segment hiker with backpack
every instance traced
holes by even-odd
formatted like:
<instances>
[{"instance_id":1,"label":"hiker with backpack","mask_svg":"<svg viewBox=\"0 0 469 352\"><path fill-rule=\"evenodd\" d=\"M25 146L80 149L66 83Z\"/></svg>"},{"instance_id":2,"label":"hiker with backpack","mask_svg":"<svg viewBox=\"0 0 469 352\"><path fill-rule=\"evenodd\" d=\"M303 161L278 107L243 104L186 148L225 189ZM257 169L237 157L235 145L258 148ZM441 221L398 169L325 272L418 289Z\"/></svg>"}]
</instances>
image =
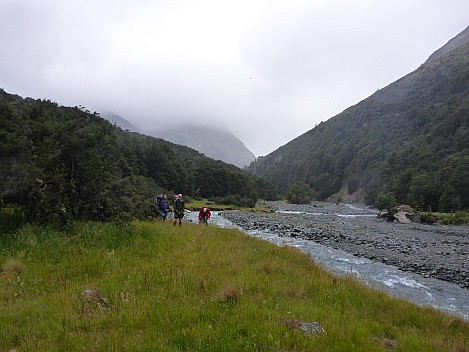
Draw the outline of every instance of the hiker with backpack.
<instances>
[{"instance_id":1,"label":"hiker with backpack","mask_svg":"<svg viewBox=\"0 0 469 352\"><path fill-rule=\"evenodd\" d=\"M168 214L168 213L172 212L171 208L170 208L167 195L161 195L157 197L157 205L163 222L165 221Z\"/></svg>"},{"instance_id":2,"label":"hiker with backpack","mask_svg":"<svg viewBox=\"0 0 469 352\"><path fill-rule=\"evenodd\" d=\"M174 217L173 226L176 226L176 222L179 221L179 226L183 225L182 224L182 218L184 217L185 203L182 194L178 194L175 198L174 213Z\"/></svg>"}]
</instances>

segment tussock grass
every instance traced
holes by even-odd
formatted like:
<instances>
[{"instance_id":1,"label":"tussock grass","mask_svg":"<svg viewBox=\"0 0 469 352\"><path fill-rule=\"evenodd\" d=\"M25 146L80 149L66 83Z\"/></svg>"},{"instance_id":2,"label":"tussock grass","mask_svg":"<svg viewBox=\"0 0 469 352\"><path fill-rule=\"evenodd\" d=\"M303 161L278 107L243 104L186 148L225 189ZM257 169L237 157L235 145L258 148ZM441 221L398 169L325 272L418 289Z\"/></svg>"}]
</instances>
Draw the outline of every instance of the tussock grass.
<instances>
[{"instance_id":1,"label":"tussock grass","mask_svg":"<svg viewBox=\"0 0 469 352\"><path fill-rule=\"evenodd\" d=\"M291 248L281 247L246 236L239 231L185 223L179 228L167 223L136 222L130 226L96 223L74 223L62 232L51 228L23 227L14 234L0 237L0 351L181 351L450 351L469 352L469 323L428 308L421 308L366 287L351 278L339 278L319 268L311 257ZM312 322L318 323L325 333L308 333L304 328L313 326Z\"/></svg>"}]
</instances>

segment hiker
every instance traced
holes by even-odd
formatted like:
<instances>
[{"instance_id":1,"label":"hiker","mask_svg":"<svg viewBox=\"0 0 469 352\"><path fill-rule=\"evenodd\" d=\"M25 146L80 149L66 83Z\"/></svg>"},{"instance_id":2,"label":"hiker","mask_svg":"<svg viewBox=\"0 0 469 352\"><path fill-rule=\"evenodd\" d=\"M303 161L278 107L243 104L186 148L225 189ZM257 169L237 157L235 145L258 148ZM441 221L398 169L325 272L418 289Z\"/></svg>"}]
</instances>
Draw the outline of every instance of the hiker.
<instances>
[{"instance_id":1,"label":"hiker","mask_svg":"<svg viewBox=\"0 0 469 352\"><path fill-rule=\"evenodd\" d=\"M160 202L160 206L159 208L162 218L163 223L165 221L168 214L168 213L172 212L171 208L170 208L167 195L164 195L162 200Z\"/></svg>"},{"instance_id":2,"label":"hiker","mask_svg":"<svg viewBox=\"0 0 469 352\"><path fill-rule=\"evenodd\" d=\"M185 203L182 194L178 194L175 198L174 213L174 217L173 226L176 226L176 223L179 219L179 224L181 227L182 221L183 216L184 218Z\"/></svg>"},{"instance_id":3,"label":"hiker","mask_svg":"<svg viewBox=\"0 0 469 352\"><path fill-rule=\"evenodd\" d=\"M198 218L199 222L199 223L203 223L207 225L208 225L208 220L209 220L211 216L211 212L209 208L207 207L202 207L199 212Z\"/></svg>"}]
</instances>

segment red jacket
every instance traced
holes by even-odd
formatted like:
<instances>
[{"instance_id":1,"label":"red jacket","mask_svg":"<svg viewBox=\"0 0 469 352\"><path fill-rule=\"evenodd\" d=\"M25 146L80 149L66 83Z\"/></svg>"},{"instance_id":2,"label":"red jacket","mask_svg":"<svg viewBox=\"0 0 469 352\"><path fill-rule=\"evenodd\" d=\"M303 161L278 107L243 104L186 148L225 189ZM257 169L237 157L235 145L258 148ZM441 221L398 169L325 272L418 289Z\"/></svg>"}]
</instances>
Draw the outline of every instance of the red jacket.
<instances>
[{"instance_id":1,"label":"red jacket","mask_svg":"<svg viewBox=\"0 0 469 352\"><path fill-rule=\"evenodd\" d=\"M207 207L202 207L199 212L199 213L198 217L199 221L205 216L206 220L209 220L211 216L211 212L209 208ZM206 209L205 213L204 210L204 209Z\"/></svg>"}]
</instances>

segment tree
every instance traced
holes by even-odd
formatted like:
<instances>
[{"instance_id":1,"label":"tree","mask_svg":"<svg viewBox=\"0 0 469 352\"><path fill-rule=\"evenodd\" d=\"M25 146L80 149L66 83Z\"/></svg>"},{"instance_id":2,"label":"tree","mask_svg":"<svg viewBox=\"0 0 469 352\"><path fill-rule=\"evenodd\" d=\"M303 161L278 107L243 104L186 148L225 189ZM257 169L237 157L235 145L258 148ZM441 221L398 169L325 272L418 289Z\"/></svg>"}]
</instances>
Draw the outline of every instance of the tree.
<instances>
[{"instance_id":1,"label":"tree","mask_svg":"<svg viewBox=\"0 0 469 352\"><path fill-rule=\"evenodd\" d=\"M444 190L440 198L439 203L439 211L442 212L448 212L461 209L461 199L452 186L447 186Z\"/></svg>"},{"instance_id":2,"label":"tree","mask_svg":"<svg viewBox=\"0 0 469 352\"><path fill-rule=\"evenodd\" d=\"M382 191L377 194L374 204L374 206L380 210L382 210L387 209L388 211L392 208L397 205L396 199L393 193L391 192L386 192Z\"/></svg>"},{"instance_id":3,"label":"tree","mask_svg":"<svg viewBox=\"0 0 469 352\"><path fill-rule=\"evenodd\" d=\"M312 201L313 192L310 186L306 183L302 181L295 181L290 187L287 194L287 199L290 203L295 204L308 204Z\"/></svg>"}]
</instances>

